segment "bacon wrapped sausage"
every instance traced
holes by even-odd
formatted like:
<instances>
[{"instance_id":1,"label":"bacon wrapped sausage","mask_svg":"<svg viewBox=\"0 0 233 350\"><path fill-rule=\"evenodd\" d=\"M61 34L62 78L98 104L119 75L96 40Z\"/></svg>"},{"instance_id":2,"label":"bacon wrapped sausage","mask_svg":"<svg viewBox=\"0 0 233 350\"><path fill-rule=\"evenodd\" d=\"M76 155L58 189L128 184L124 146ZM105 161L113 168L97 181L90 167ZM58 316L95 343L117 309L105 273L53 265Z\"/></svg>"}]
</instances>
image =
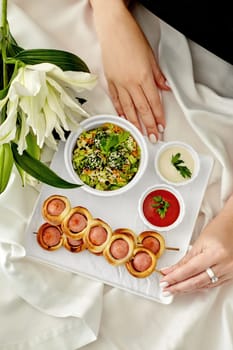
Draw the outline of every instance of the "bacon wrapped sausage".
<instances>
[{"instance_id":1,"label":"bacon wrapped sausage","mask_svg":"<svg viewBox=\"0 0 233 350\"><path fill-rule=\"evenodd\" d=\"M53 225L60 225L66 216L69 212L71 208L70 202L67 197L60 195L52 195L45 200L42 207L42 215L44 219L44 220Z\"/></svg>"},{"instance_id":2,"label":"bacon wrapped sausage","mask_svg":"<svg viewBox=\"0 0 233 350\"><path fill-rule=\"evenodd\" d=\"M60 226L56 226L46 222L40 226L38 231L37 234L37 240L39 244L43 249L48 250L56 250L62 246L63 242L63 234L61 230Z\"/></svg>"},{"instance_id":3,"label":"bacon wrapped sausage","mask_svg":"<svg viewBox=\"0 0 233 350\"><path fill-rule=\"evenodd\" d=\"M139 278L143 278L147 277L154 272L156 267L157 261L156 256L148 249L141 247L139 247L134 250L133 255L129 261L125 263L125 265L129 273L133 276Z\"/></svg>"}]
</instances>

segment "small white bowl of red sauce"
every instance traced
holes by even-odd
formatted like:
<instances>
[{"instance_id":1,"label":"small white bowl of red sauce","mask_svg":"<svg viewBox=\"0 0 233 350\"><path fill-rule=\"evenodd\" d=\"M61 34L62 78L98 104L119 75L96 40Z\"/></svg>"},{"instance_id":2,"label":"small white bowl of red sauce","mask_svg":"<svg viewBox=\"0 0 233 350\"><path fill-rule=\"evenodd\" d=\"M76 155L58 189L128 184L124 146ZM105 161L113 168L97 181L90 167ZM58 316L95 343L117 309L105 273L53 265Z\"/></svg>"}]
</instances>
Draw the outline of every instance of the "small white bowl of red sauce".
<instances>
[{"instance_id":1,"label":"small white bowl of red sauce","mask_svg":"<svg viewBox=\"0 0 233 350\"><path fill-rule=\"evenodd\" d=\"M139 200L139 204L138 208L140 217L145 225L153 230L164 231L172 230L179 225L182 221L184 217L185 212L185 208L184 201L180 193L170 185L163 184L159 184L147 188L141 196Z\"/></svg>"}]
</instances>

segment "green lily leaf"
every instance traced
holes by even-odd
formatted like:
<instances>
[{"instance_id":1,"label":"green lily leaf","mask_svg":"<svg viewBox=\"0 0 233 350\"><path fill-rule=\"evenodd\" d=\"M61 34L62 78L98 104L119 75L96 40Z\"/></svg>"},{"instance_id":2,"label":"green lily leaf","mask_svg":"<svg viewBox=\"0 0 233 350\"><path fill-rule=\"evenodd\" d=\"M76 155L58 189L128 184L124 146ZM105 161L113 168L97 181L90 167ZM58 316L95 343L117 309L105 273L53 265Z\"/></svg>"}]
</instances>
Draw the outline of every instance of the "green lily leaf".
<instances>
[{"instance_id":1,"label":"green lily leaf","mask_svg":"<svg viewBox=\"0 0 233 350\"><path fill-rule=\"evenodd\" d=\"M18 61L14 66L10 64L10 65L7 66L7 72L9 78L10 76L10 79L13 79L17 73L18 69ZM7 94L10 87L10 81L9 81L7 86L3 88L3 83L2 78L3 78L1 74L0 79L0 88L1 86L0 93L0 99L3 99ZM1 55L0 57L0 66L1 64Z\"/></svg>"},{"instance_id":2,"label":"green lily leaf","mask_svg":"<svg viewBox=\"0 0 233 350\"><path fill-rule=\"evenodd\" d=\"M0 99L3 99L7 94L9 89L9 85L8 87L1 90L0 91Z\"/></svg>"},{"instance_id":3,"label":"green lily leaf","mask_svg":"<svg viewBox=\"0 0 233 350\"><path fill-rule=\"evenodd\" d=\"M40 160L41 150L37 143L37 137L31 133L30 133L26 136L27 148L27 152L33 157Z\"/></svg>"},{"instance_id":4,"label":"green lily leaf","mask_svg":"<svg viewBox=\"0 0 233 350\"><path fill-rule=\"evenodd\" d=\"M45 62L54 64L60 67L64 71L75 71L90 72L88 67L84 61L78 56L66 51L59 50L53 49L33 49L29 50L22 50L14 57L26 64L34 64L45 63Z\"/></svg>"},{"instance_id":5,"label":"green lily leaf","mask_svg":"<svg viewBox=\"0 0 233 350\"><path fill-rule=\"evenodd\" d=\"M7 49L6 47L7 52L7 56L9 57L13 57L18 53L24 49L22 48L18 45L16 41L9 30L9 28L8 27L8 32L7 45Z\"/></svg>"},{"instance_id":6,"label":"green lily leaf","mask_svg":"<svg viewBox=\"0 0 233 350\"><path fill-rule=\"evenodd\" d=\"M0 193L4 192L4 191L6 188L9 181L12 170L13 164L14 162L11 148L9 144L4 144L0 146Z\"/></svg>"},{"instance_id":7,"label":"green lily leaf","mask_svg":"<svg viewBox=\"0 0 233 350\"><path fill-rule=\"evenodd\" d=\"M19 52L23 51L23 49L16 45L12 43L8 43L7 49L7 53L8 57L13 57L19 53Z\"/></svg>"},{"instance_id":8,"label":"green lily leaf","mask_svg":"<svg viewBox=\"0 0 233 350\"><path fill-rule=\"evenodd\" d=\"M42 182L51 186L61 188L67 189L76 188L82 186L82 185L71 183L63 179L57 175L57 174L44 164L30 155L27 151L24 151L22 155L19 154L17 150L17 145L13 142L11 147L15 163L26 172L33 177Z\"/></svg>"},{"instance_id":9,"label":"green lily leaf","mask_svg":"<svg viewBox=\"0 0 233 350\"><path fill-rule=\"evenodd\" d=\"M14 47L15 53L15 54L23 50L25 50L21 47L20 47L11 33L9 29L9 36L8 40L13 47Z\"/></svg>"},{"instance_id":10,"label":"green lily leaf","mask_svg":"<svg viewBox=\"0 0 233 350\"><path fill-rule=\"evenodd\" d=\"M33 157L37 159L40 159L41 151L40 147L37 144L36 140L36 136L30 133L26 136L27 146L27 152ZM25 185L27 176L26 175L27 173L16 163L15 162L16 167L21 178L21 180L24 187Z\"/></svg>"}]
</instances>

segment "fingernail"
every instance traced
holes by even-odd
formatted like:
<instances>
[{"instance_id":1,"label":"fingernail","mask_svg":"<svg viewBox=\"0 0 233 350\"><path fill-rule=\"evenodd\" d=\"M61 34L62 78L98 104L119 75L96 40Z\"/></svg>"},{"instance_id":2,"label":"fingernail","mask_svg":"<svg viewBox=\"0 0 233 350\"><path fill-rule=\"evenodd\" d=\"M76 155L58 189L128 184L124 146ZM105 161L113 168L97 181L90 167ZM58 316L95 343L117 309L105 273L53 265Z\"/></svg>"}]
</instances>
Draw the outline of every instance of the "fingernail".
<instances>
[{"instance_id":1,"label":"fingernail","mask_svg":"<svg viewBox=\"0 0 233 350\"><path fill-rule=\"evenodd\" d=\"M166 79L165 84L166 86L170 88L171 88L171 87L167 80Z\"/></svg>"},{"instance_id":2,"label":"fingernail","mask_svg":"<svg viewBox=\"0 0 233 350\"><path fill-rule=\"evenodd\" d=\"M168 286L170 284L166 281L163 281L159 283L161 289L162 289Z\"/></svg>"},{"instance_id":3,"label":"fingernail","mask_svg":"<svg viewBox=\"0 0 233 350\"><path fill-rule=\"evenodd\" d=\"M161 133L165 132L164 131L164 128L162 124L158 124L157 127L158 127L158 131Z\"/></svg>"},{"instance_id":4,"label":"fingernail","mask_svg":"<svg viewBox=\"0 0 233 350\"><path fill-rule=\"evenodd\" d=\"M168 267L164 267L160 269L161 272L164 276L166 274L166 270L170 268Z\"/></svg>"},{"instance_id":5,"label":"fingernail","mask_svg":"<svg viewBox=\"0 0 233 350\"><path fill-rule=\"evenodd\" d=\"M157 142L157 139L155 135L154 134L150 134L149 137L150 142L154 144Z\"/></svg>"},{"instance_id":6,"label":"fingernail","mask_svg":"<svg viewBox=\"0 0 233 350\"><path fill-rule=\"evenodd\" d=\"M164 297L168 297L172 295L173 294L168 291L166 291L162 293L163 298Z\"/></svg>"}]
</instances>

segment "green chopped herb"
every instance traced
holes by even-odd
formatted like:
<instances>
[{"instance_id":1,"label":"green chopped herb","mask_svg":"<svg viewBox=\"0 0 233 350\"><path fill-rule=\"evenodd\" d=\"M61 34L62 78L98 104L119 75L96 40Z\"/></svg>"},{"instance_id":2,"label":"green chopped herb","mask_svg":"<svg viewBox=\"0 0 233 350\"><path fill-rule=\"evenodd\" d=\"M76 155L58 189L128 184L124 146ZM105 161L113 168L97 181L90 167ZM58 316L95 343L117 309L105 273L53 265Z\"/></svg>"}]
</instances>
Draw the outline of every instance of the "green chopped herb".
<instances>
[{"instance_id":1,"label":"green chopped herb","mask_svg":"<svg viewBox=\"0 0 233 350\"><path fill-rule=\"evenodd\" d=\"M153 209L154 208L157 208L156 211L159 215L161 219L165 218L167 211L170 206L170 203L168 201L164 200L162 196L154 196L153 199L155 202L155 204L152 204Z\"/></svg>"},{"instance_id":2,"label":"green chopped herb","mask_svg":"<svg viewBox=\"0 0 233 350\"><path fill-rule=\"evenodd\" d=\"M176 153L175 155L172 155L171 162L172 164L180 173L183 178L191 178L192 174L191 170L185 165L184 166L184 162L181 158L180 159L181 155L180 153Z\"/></svg>"}]
</instances>

